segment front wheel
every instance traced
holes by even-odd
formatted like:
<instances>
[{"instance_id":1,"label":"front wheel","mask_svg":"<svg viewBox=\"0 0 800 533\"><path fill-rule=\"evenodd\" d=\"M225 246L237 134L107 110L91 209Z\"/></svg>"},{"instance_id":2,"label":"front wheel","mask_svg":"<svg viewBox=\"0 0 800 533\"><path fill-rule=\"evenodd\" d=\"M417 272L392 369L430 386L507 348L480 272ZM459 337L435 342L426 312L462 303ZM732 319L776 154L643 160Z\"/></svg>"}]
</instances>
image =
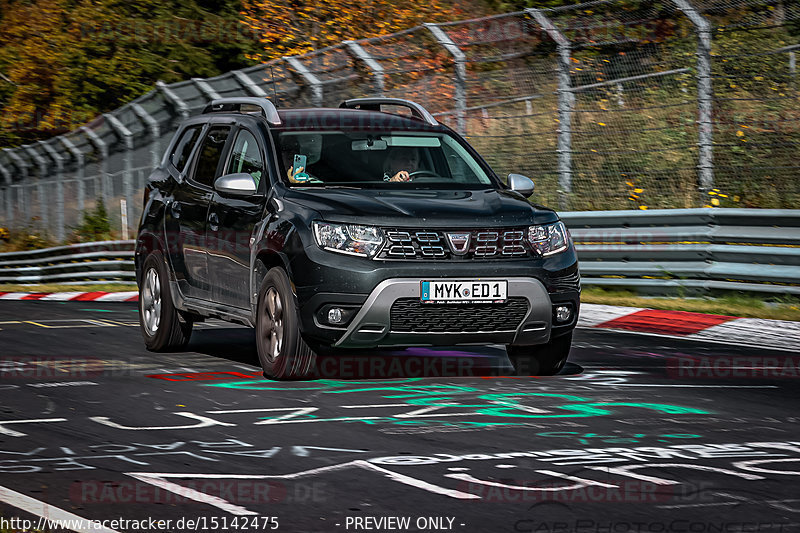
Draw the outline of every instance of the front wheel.
<instances>
[{"instance_id":1,"label":"front wheel","mask_svg":"<svg viewBox=\"0 0 800 533\"><path fill-rule=\"evenodd\" d=\"M299 327L299 319L289 280L284 270L276 267L271 269L264 278L261 284L258 296L256 323L256 335L258 355L265 377L280 380L300 380L309 378L316 368L316 355L303 339Z\"/></svg>"},{"instance_id":2,"label":"front wheel","mask_svg":"<svg viewBox=\"0 0 800 533\"><path fill-rule=\"evenodd\" d=\"M552 339L546 344L534 346L518 346L510 345L506 347L509 358L514 366L515 374L521 376L540 375L544 376L556 374L562 370L567 360L571 348L573 331Z\"/></svg>"},{"instance_id":3,"label":"front wheel","mask_svg":"<svg viewBox=\"0 0 800 533\"><path fill-rule=\"evenodd\" d=\"M179 313L172 302L166 265L164 258L160 251L155 251L147 256L143 265L141 285L139 292L139 315L140 327L147 349L151 351L159 352L178 351L184 348L188 342L191 335L193 325L192 321Z\"/></svg>"}]
</instances>

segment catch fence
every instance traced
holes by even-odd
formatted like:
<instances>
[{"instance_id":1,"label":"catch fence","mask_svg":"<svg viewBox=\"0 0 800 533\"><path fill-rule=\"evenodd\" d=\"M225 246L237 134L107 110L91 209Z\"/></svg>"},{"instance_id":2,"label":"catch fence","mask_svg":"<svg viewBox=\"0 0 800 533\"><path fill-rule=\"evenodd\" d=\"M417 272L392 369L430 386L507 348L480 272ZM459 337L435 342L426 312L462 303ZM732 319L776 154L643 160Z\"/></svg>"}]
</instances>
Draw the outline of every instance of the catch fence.
<instances>
[{"instance_id":1,"label":"catch fence","mask_svg":"<svg viewBox=\"0 0 800 533\"><path fill-rule=\"evenodd\" d=\"M158 163L166 143L182 118L199 112L213 98L243 95L274 98L279 107L336 106L347 98L375 95L413 99L427 107L439 120L466 135L501 177L512 171L531 176L538 185L532 201L564 210L600 210L713 207L794 208L800 201L799 159L800 147L800 98L796 56L800 49L800 5L793 0L600 0L556 9L533 9L473 20L424 25L382 37L342 43L304 55L289 57L211 78L158 85L153 91L64 135L22 147L0 150L0 226L44 230L59 241L69 237L84 212L103 200L119 237L133 236L141 209L141 190L149 170Z\"/></svg>"}]
</instances>

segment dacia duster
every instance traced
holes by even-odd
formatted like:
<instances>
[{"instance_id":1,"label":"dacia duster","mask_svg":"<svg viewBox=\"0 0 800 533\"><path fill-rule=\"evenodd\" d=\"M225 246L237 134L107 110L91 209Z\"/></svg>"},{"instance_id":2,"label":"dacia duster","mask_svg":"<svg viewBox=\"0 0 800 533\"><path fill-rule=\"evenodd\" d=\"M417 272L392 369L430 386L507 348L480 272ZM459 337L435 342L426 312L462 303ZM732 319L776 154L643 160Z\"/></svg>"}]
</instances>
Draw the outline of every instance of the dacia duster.
<instances>
[{"instance_id":1,"label":"dacia duster","mask_svg":"<svg viewBox=\"0 0 800 533\"><path fill-rule=\"evenodd\" d=\"M199 116L187 119L175 133L160 164L148 179L135 253L141 329L148 350L173 351L186 346L194 323L212 317L255 327L258 355L265 376L275 379L304 379L314 374L317 355L362 348L485 344L503 344L518 373L555 374L566 363L579 310L580 281L576 254L568 231L553 210L529 203L535 184L523 175L510 174L505 184L464 138L435 119L424 107L406 100L386 98L352 99L332 109L278 109L266 98L214 99Z\"/></svg>"}]
</instances>

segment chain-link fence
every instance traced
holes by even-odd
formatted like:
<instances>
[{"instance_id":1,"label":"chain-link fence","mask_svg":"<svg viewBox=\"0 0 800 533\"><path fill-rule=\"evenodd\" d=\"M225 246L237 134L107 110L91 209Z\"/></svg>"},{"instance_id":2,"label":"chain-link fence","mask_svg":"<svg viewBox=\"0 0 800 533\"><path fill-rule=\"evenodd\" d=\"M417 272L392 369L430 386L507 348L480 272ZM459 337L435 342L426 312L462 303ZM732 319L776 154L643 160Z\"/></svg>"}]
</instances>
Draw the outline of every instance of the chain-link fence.
<instances>
[{"instance_id":1,"label":"chain-link fence","mask_svg":"<svg viewBox=\"0 0 800 533\"><path fill-rule=\"evenodd\" d=\"M427 107L439 120L464 134L501 176L513 171L531 176L537 184L534 202L568 210L595 210L709 206L795 208L799 200L800 106L796 54L800 49L800 6L793 0L600 0L556 9L530 10L474 20L422 26L382 37L341 44L306 55L290 57L213 78L163 85L125 106L67 134L42 142L0 152L0 224L13 227L37 224L60 241L80 222L81 213L102 199L112 217L112 226L123 236L123 219L132 235L141 210L141 187L178 123L215 98L240 95L272 97L280 107L337 106L344 99L378 94L415 100Z\"/></svg>"}]
</instances>

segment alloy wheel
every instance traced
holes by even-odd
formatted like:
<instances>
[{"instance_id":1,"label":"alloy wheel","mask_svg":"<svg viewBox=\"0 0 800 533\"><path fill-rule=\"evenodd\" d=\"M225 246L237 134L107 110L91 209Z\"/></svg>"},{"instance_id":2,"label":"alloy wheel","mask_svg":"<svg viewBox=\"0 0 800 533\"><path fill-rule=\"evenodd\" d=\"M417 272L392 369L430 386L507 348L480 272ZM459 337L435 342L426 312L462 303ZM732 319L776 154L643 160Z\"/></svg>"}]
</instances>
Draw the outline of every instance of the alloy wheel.
<instances>
[{"instance_id":1,"label":"alloy wheel","mask_svg":"<svg viewBox=\"0 0 800 533\"><path fill-rule=\"evenodd\" d=\"M151 267L146 271L142 295L142 308L144 325L148 335L153 336L157 333L161 319L161 297L159 277L156 269Z\"/></svg>"},{"instance_id":2,"label":"alloy wheel","mask_svg":"<svg viewBox=\"0 0 800 533\"><path fill-rule=\"evenodd\" d=\"M262 323L262 331L264 343L269 360L274 361L280 355L283 343L283 306L280 295L274 287L270 287L267 291L263 302Z\"/></svg>"}]
</instances>

